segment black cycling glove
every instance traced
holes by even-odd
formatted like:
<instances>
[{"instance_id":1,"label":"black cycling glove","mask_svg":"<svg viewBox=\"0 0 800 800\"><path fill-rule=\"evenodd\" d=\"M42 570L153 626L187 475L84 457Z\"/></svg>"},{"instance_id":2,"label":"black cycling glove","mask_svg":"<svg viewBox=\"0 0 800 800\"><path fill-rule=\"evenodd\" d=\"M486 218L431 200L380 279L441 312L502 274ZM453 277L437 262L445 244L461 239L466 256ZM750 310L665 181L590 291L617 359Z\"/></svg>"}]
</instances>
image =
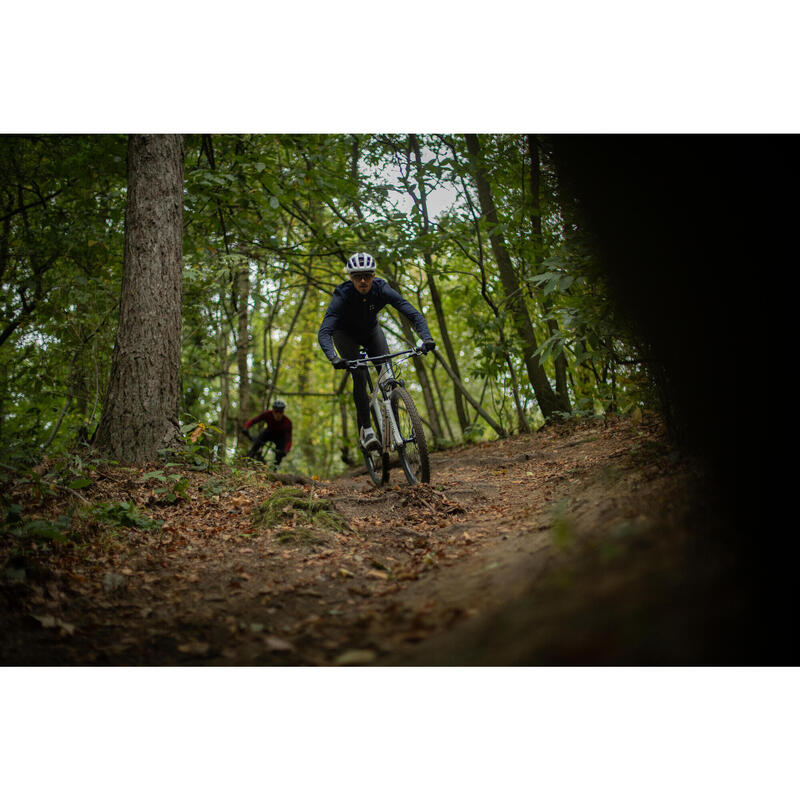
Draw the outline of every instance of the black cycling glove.
<instances>
[{"instance_id":1,"label":"black cycling glove","mask_svg":"<svg viewBox=\"0 0 800 800\"><path fill-rule=\"evenodd\" d=\"M433 351L436 347L435 343L432 339L430 340L425 340L422 344L422 348L423 352L427 353Z\"/></svg>"},{"instance_id":2,"label":"black cycling glove","mask_svg":"<svg viewBox=\"0 0 800 800\"><path fill-rule=\"evenodd\" d=\"M335 369L347 369L347 361L342 358L338 358L331 362Z\"/></svg>"}]
</instances>

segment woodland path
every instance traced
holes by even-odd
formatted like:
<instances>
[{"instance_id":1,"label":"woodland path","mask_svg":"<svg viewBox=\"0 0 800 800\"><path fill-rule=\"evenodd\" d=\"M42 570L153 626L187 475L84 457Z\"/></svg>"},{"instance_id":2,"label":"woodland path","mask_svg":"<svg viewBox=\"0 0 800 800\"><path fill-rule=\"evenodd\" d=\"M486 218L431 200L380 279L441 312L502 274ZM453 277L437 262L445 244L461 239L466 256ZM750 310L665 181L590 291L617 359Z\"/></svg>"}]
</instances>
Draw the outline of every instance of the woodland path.
<instances>
[{"instance_id":1,"label":"woodland path","mask_svg":"<svg viewBox=\"0 0 800 800\"><path fill-rule=\"evenodd\" d=\"M191 472L186 501L147 510L166 521L159 530L121 528L85 545L27 561L24 580L2 583L0 663L24 665L458 665L670 663L702 656L699 635L674 597L705 591L709 574L686 575L680 566L687 543L696 533L697 514L690 487L698 485L695 466L672 450L656 417L568 423L534 433L432 454L432 484L409 487L395 468L388 488L376 489L364 475L286 488L257 471L239 485ZM145 503L153 499L153 488L136 475L121 472L96 481L92 503L105 496ZM320 515L311 526L303 524L302 507L313 500L327 503L347 521L339 531ZM253 522L255 509L280 491L279 520L265 527Z\"/></svg>"}]
</instances>

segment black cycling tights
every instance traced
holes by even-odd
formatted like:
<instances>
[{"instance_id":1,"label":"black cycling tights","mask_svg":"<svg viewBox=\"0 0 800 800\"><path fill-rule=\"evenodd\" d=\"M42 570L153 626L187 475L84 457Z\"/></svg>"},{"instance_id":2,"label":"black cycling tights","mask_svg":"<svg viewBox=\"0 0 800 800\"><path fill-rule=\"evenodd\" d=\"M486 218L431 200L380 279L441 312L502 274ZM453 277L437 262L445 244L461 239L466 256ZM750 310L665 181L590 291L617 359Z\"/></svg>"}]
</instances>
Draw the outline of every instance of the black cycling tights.
<instances>
[{"instance_id":1,"label":"black cycling tights","mask_svg":"<svg viewBox=\"0 0 800 800\"><path fill-rule=\"evenodd\" d=\"M389 352L388 345L384 334L380 326L376 326L365 336L356 336L341 330L334 331L332 336L335 346L341 357L350 360L358 358L362 344L368 355L373 356L383 355ZM361 368L352 372L353 380L353 395L357 412L357 422L359 429L371 426L366 380L367 380L366 368Z\"/></svg>"}]
</instances>

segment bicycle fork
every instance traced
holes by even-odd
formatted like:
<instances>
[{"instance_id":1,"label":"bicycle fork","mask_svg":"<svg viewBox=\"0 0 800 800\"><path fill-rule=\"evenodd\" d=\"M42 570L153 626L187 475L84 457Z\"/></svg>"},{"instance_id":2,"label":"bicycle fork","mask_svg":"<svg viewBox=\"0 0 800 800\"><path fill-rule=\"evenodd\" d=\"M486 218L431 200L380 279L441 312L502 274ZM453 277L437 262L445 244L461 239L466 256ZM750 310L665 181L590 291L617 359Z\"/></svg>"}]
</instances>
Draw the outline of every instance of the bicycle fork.
<instances>
[{"instance_id":1,"label":"bicycle fork","mask_svg":"<svg viewBox=\"0 0 800 800\"><path fill-rule=\"evenodd\" d=\"M391 408L391 399L382 397L377 386L371 399L372 405L381 428L381 437L382 447L385 452L402 446L404 442Z\"/></svg>"}]
</instances>

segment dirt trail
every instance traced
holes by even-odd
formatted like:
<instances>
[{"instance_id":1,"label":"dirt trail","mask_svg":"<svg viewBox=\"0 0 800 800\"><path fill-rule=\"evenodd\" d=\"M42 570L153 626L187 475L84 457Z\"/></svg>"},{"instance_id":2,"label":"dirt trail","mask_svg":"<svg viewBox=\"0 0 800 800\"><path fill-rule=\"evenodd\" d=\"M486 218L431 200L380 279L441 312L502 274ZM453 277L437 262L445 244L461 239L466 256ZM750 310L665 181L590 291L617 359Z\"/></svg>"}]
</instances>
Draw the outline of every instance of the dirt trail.
<instances>
[{"instance_id":1,"label":"dirt trail","mask_svg":"<svg viewBox=\"0 0 800 800\"><path fill-rule=\"evenodd\" d=\"M518 437L433 454L431 485L408 487L397 468L388 487L376 490L365 475L288 488L258 479L225 486L194 472L186 501L159 511L166 524L158 530L121 529L103 542L26 561L25 580L4 580L0 600L5 633L0 634L0 664L190 665L359 665L586 663L668 663L702 656L701 640L674 599L687 593L680 560L697 514L689 487L697 484L694 467L671 450L655 417L638 420L574 423ZM139 479L112 476L98 489L126 499L149 491ZM266 528L254 521L253 512L278 492L281 499L271 510L278 515ZM305 525L303 516L316 502L324 513ZM687 580L699 591L710 578L705 574Z\"/></svg>"}]
</instances>

